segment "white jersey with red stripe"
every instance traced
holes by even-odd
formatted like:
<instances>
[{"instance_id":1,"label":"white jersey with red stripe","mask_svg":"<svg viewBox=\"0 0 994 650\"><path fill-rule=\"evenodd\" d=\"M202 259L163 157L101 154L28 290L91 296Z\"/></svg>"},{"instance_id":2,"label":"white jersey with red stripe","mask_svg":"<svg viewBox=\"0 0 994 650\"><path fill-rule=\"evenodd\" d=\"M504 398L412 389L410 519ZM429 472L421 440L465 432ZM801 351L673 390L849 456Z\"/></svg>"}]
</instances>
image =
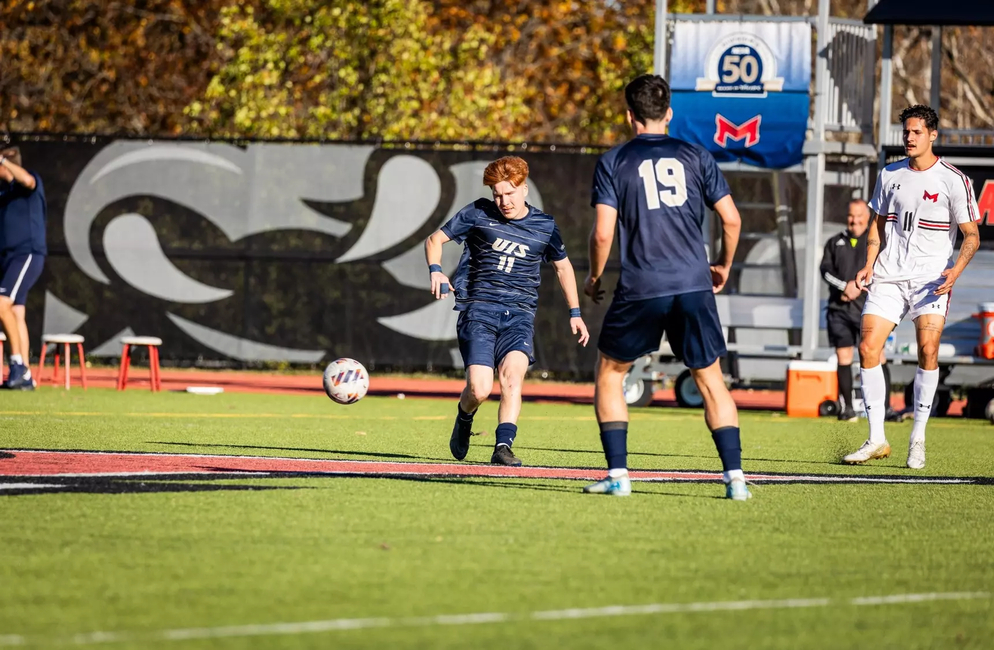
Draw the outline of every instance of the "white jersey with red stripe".
<instances>
[{"instance_id":1,"label":"white jersey with red stripe","mask_svg":"<svg viewBox=\"0 0 994 650\"><path fill-rule=\"evenodd\" d=\"M979 213L970 178L940 158L928 169L920 171L911 168L908 158L886 166L878 175L873 195L869 203L871 209L886 220L885 236L886 240L874 266L873 282L892 282L906 280L919 280L927 282L938 278L943 271L953 265L951 258L960 224L977 220Z\"/></svg>"}]
</instances>

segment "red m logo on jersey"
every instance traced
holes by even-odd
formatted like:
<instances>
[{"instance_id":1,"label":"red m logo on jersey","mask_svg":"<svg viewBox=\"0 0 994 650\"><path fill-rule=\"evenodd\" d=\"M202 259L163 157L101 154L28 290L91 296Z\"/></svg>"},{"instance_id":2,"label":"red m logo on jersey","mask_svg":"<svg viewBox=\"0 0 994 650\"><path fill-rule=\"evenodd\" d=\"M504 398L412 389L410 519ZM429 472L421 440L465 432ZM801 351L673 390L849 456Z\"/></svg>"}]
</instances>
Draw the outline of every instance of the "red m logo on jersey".
<instances>
[{"instance_id":1,"label":"red m logo on jersey","mask_svg":"<svg viewBox=\"0 0 994 650\"><path fill-rule=\"evenodd\" d=\"M929 200L933 202L934 203L936 203L938 198L938 193L934 194L930 194L926 191L924 191L923 200Z\"/></svg>"},{"instance_id":2,"label":"red m logo on jersey","mask_svg":"<svg viewBox=\"0 0 994 650\"><path fill-rule=\"evenodd\" d=\"M994 180L987 180L982 188L978 202L980 217L980 222L990 226L994 226Z\"/></svg>"},{"instance_id":3,"label":"red m logo on jersey","mask_svg":"<svg viewBox=\"0 0 994 650\"><path fill-rule=\"evenodd\" d=\"M758 143L760 139L760 134L759 130L761 121L761 115L757 115L740 125L736 125L720 114L715 114L716 130L714 140L719 146L727 148L729 139L736 140L744 140L744 144L747 148Z\"/></svg>"}]
</instances>

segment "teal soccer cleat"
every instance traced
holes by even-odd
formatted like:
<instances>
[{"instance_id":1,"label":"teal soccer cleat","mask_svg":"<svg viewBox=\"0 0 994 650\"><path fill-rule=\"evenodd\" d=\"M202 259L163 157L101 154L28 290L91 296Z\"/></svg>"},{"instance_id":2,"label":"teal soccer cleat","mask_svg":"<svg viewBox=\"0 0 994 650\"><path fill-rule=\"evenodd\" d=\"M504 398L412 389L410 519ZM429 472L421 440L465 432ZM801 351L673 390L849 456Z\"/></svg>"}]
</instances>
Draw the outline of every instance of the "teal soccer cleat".
<instances>
[{"instance_id":1,"label":"teal soccer cleat","mask_svg":"<svg viewBox=\"0 0 994 650\"><path fill-rule=\"evenodd\" d=\"M626 473L624 476L613 478L609 476L600 481L582 488L584 493L593 494L605 494L615 496L629 496L631 493L631 481Z\"/></svg>"},{"instance_id":2,"label":"teal soccer cleat","mask_svg":"<svg viewBox=\"0 0 994 650\"><path fill-rule=\"evenodd\" d=\"M743 479L735 478L726 484L726 498L738 501L744 501L752 498L752 495L748 488L746 483Z\"/></svg>"}]
</instances>

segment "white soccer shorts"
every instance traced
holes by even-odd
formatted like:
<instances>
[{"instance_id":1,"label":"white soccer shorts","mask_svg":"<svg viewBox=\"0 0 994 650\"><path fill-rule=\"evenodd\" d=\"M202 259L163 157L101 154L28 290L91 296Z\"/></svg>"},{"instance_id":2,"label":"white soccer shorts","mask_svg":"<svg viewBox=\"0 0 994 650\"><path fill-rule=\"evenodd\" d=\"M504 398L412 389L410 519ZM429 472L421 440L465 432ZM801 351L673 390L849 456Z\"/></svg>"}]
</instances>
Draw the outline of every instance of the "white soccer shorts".
<instances>
[{"instance_id":1,"label":"white soccer shorts","mask_svg":"<svg viewBox=\"0 0 994 650\"><path fill-rule=\"evenodd\" d=\"M948 302L951 294L935 295L935 290L944 282L943 278L927 281L916 279L890 282L874 281L868 286L868 294L862 314L879 316L897 325L906 317L913 320L922 315L929 314L939 315L945 318L948 312Z\"/></svg>"}]
</instances>

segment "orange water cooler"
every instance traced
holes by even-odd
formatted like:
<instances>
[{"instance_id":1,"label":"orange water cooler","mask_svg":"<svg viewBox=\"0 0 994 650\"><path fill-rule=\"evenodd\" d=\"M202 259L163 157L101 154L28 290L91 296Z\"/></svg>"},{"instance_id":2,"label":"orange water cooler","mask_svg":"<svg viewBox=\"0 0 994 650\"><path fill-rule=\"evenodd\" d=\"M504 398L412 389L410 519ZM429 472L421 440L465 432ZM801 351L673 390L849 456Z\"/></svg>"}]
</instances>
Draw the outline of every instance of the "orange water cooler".
<instances>
[{"instance_id":1,"label":"orange water cooler","mask_svg":"<svg viewBox=\"0 0 994 650\"><path fill-rule=\"evenodd\" d=\"M980 342L977 348L977 356L987 359L994 359L994 303L981 303L979 306L980 313L973 315L981 320Z\"/></svg>"},{"instance_id":2,"label":"orange water cooler","mask_svg":"<svg viewBox=\"0 0 994 650\"><path fill-rule=\"evenodd\" d=\"M837 403L838 391L837 367L835 363L816 361L790 361L787 366L786 397L786 414L791 417L819 417L820 407L824 402Z\"/></svg>"}]
</instances>

